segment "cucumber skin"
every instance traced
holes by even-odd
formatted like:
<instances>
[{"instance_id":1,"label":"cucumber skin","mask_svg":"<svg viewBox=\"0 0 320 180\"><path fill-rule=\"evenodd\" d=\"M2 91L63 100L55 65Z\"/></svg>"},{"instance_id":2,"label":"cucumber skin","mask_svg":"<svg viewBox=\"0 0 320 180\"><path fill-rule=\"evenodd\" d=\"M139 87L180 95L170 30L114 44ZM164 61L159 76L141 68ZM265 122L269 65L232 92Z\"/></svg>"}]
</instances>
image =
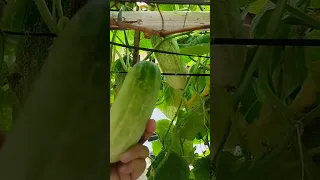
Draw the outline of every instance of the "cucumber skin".
<instances>
[{"instance_id":1,"label":"cucumber skin","mask_svg":"<svg viewBox=\"0 0 320 180\"><path fill-rule=\"evenodd\" d=\"M108 23L109 1L94 1L93 3L86 5L70 20L51 48L48 56L28 98L16 121L8 135L0 154L0 180L7 180L93 180L103 180L108 179L109 165L107 161L109 148L107 143L109 123L107 119L109 114L108 110L110 98L107 92L110 91L108 83L109 66L107 49L109 48L109 27Z\"/></svg>"},{"instance_id":2,"label":"cucumber skin","mask_svg":"<svg viewBox=\"0 0 320 180\"><path fill-rule=\"evenodd\" d=\"M110 164L119 161L120 155L134 145L137 144L144 132L148 121L151 116L153 111L156 106L157 97L161 82L161 76L159 68L154 63L147 61L141 61L133 66L133 68L129 71L117 96L110 110Z\"/></svg>"},{"instance_id":3,"label":"cucumber skin","mask_svg":"<svg viewBox=\"0 0 320 180\"><path fill-rule=\"evenodd\" d=\"M186 74L186 70L183 64L183 60L181 56L170 54L160 53L156 53L155 51L155 56L157 60L162 71L162 72L167 73ZM166 79L168 84L173 88L177 90L184 90L187 81L187 77L185 76L166 75L165 78ZM174 39L168 39L161 43L157 48L157 50L160 50L170 52L180 53L180 50L176 40ZM156 45L161 42L164 38L155 35L151 37L151 42L154 49Z\"/></svg>"}]
</instances>

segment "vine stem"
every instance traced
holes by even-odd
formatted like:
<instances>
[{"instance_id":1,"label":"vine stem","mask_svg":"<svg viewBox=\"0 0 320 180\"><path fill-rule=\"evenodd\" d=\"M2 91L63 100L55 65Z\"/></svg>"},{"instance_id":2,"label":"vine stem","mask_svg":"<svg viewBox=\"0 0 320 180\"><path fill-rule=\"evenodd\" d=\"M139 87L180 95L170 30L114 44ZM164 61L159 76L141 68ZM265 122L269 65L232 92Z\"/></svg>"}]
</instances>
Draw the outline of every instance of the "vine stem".
<instances>
[{"instance_id":1,"label":"vine stem","mask_svg":"<svg viewBox=\"0 0 320 180\"><path fill-rule=\"evenodd\" d=\"M174 132L174 136L170 143L169 147L167 148L168 150L169 151L165 152L165 156L164 157L156 168L154 172L156 174L166 161L171 153L170 146L171 148L172 142L176 142L175 141L177 137L177 135L176 137ZM181 107L183 100L184 99L182 98L179 105L177 109L177 111L174 116L168 128L164 137L164 138L163 145L164 143L164 142L169 131L174 121L177 117L178 112ZM186 91L186 87L188 87L189 86L191 81L189 80L193 77L190 77L187 82L185 86L184 90L182 94L182 97L183 97L183 94L184 95ZM152 179L150 177L154 178L152 177L154 176L150 176L148 179L148 180Z\"/></svg>"},{"instance_id":2,"label":"vine stem","mask_svg":"<svg viewBox=\"0 0 320 180\"><path fill-rule=\"evenodd\" d=\"M52 0L52 16L54 21L57 22L56 9L57 0Z\"/></svg>"},{"instance_id":3,"label":"vine stem","mask_svg":"<svg viewBox=\"0 0 320 180\"><path fill-rule=\"evenodd\" d=\"M301 122L298 122L296 126L297 136L298 140L298 144L301 158L301 180L304 180L305 167L304 166L304 156L302 147L301 136L300 128L303 126Z\"/></svg>"},{"instance_id":4,"label":"vine stem","mask_svg":"<svg viewBox=\"0 0 320 180\"><path fill-rule=\"evenodd\" d=\"M6 6L5 5L3 16L1 18L1 22L0 27L1 29L10 28L8 27L11 21L14 17L14 14L25 4L25 0L21 0L17 1L11 0L11 2L10 0Z\"/></svg>"},{"instance_id":5,"label":"vine stem","mask_svg":"<svg viewBox=\"0 0 320 180\"><path fill-rule=\"evenodd\" d=\"M113 48L115 48L114 45L111 44L110 46L110 50L111 54L110 52L110 57L112 61L112 63L115 59L115 53L112 53ZM118 31L116 29L114 32L113 30L112 42L115 42L115 38L118 36L116 35Z\"/></svg>"},{"instance_id":6,"label":"vine stem","mask_svg":"<svg viewBox=\"0 0 320 180\"><path fill-rule=\"evenodd\" d=\"M190 8L190 4L189 3L188 7L184 21L183 28L185 28L185 25L188 13L189 13Z\"/></svg>"},{"instance_id":7,"label":"vine stem","mask_svg":"<svg viewBox=\"0 0 320 180\"><path fill-rule=\"evenodd\" d=\"M157 3L156 5L162 21L162 31L164 31L164 19L159 6Z\"/></svg>"},{"instance_id":8,"label":"vine stem","mask_svg":"<svg viewBox=\"0 0 320 180\"><path fill-rule=\"evenodd\" d=\"M56 7L57 5L56 11L57 9L57 15L59 20L62 16L63 18L63 10L61 0L56 0L57 2Z\"/></svg>"},{"instance_id":9,"label":"vine stem","mask_svg":"<svg viewBox=\"0 0 320 180\"><path fill-rule=\"evenodd\" d=\"M43 19L52 33L57 33L59 32L56 22L55 23L54 19L51 14L44 0L34 0L35 3Z\"/></svg>"},{"instance_id":10,"label":"vine stem","mask_svg":"<svg viewBox=\"0 0 320 180\"><path fill-rule=\"evenodd\" d=\"M2 75L1 72L2 74L1 70L3 69L4 59L4 54L5 40L5 36L3 32L1 30L0 33L0 75Z\"/></svg>"}]
</instances>

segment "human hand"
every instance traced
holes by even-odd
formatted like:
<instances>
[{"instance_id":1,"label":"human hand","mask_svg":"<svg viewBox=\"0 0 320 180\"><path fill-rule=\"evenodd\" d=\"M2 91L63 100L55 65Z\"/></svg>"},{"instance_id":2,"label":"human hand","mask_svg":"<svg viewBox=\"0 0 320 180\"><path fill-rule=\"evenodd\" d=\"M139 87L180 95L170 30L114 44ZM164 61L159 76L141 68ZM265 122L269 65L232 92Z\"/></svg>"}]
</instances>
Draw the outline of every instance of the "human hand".
<instances>
[{"instance_id":1,"label":"human hand","mask_svg":"<svg viewBox=\"0 0 320 180\"><path fill-rule=\"evenodd\" d=\"M141 138L140 142L127 151L123 153L120 157L120 162L113 164L111 164L110 175L110 180L137 180L141 175L144 171L146 167L146 163L145 159L149 156L149 151L147 147L143 145L144 142L150 138L153 134L156 128L156 121L152 119L151 118L147 124L146 129L146 130Z\"/></svg>"}]
</instances>

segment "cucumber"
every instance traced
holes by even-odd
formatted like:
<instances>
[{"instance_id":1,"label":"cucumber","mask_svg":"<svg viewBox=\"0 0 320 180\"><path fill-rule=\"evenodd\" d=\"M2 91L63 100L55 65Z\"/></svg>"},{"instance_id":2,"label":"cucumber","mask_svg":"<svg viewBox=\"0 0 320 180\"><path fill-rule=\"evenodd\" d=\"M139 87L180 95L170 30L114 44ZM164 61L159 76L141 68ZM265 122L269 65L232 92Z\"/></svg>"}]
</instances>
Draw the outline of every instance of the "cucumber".
<instances>
[{"instance_id":1,"label":"cucumber","mask_svg":"<svg viewBox=\"0 0 320 180\"><path fill-rule=\"evenodd\" d=\"M163 73L171 73L182 74L186 74L186 69L183 64L183 61L182 56L174 55L173 54L157 53L155 52L154 54L156 58ZM154 35L151 37L151 41L153 48L163 51L170 52L180 53L180 50L176 39L168 39L164 41L163 42L164 38ZM167 82L170 86L176 90L184 90L187 81L187 77L186 76L166 75L165 78ZM162 42L157 48L155 47L161 42Z\"/></svg>"},{"instance_id":2,"label":"cucumber","mask_svg":"<svg viewBox=\"0 0 320 180\"><path fill-rule=\"evenodd\" d=\"M133 68L129 71L113 104L110 111L110 164L119 161L120 155L132 146L137 143L145 131L146 125L156 105L158 91L160 90L161 76L159 68L152 62L146 61L141 61L133 66Z\"/></svg>"},{"instance_id":3,"label":"cucumber","mask_svg":"<svg viewBox=\"0 0 320 180\"><path fill-rule=\"evenodd\" d=\"M0 180L92 180L103 180L108 179L109 166L108 159L108 130L109 126L108 117L108 110L110 98L108 94L109 88L108 82L109 66L107 49L109 48L109 27L108 23L109 1L90 1L90 4L86 4L68 23L50 49L48 56L23 108L20 112L15 123L9 132L0 154Z\"/></svg>"}]
</instances>

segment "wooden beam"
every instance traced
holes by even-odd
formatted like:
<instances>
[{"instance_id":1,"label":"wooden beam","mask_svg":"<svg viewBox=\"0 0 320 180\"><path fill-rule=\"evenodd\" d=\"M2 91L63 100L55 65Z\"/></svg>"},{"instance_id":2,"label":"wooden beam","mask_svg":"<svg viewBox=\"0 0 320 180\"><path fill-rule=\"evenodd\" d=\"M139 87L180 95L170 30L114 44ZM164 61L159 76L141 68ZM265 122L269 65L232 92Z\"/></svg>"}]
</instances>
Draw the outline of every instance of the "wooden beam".
<instances>
[{"instance_id":1,"label":"wooden beam","mask_svg":"<svg viewBox=\"0 0 320 180\"><path fill-rule=\"evenodd\" d=\"M196 27L209 27L201 30L209 30L210 22L210 12L197 12L175 11L161 11L164 19L164 28L165 32L174 31L178 31L182 29L188 29ZM162 31L162 22L161 17L158 11L123 11L122 14L123 19L122 23L127 23L133 26L149 29L153 31ZM118 12L114 11L110 11L110 16L112 20L116 20L117 14ZM113 26L117 26L114 23Z\"/></svg>"}]
</instances>

